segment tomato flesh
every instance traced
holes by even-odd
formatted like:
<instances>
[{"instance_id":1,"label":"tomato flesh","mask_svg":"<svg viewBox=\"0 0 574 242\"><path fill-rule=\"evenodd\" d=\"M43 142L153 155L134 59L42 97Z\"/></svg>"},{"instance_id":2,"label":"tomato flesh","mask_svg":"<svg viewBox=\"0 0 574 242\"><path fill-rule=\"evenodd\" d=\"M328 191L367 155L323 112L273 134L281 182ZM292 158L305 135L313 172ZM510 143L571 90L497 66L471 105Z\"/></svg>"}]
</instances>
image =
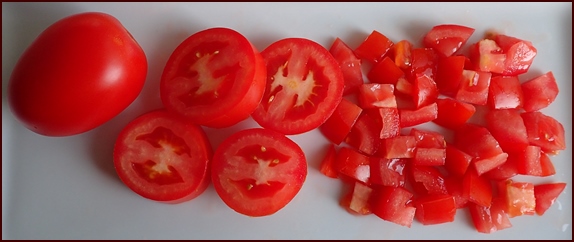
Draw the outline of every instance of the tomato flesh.
<instances>
[{"instance_id":1,"label":"tomato flesh","mask_svg":"<svg viewBox=\"0 0 574 242\"><path fill-rule=\"evenodd\" d=\"M382 60L393 45L394 43L384 35L374 29L367 37L355 50L356 55L363 59L365 59L373 63L376 63Z\"/></svg>"},{"instance_id":2,"label":"tomato flesh","mask_svg":"<svg viewBox=\"0 0 574 242\"><path fill-rule=\"evenodd\" d=\"M303 152L297 144L283 135L274 131L258 128L253 128L240 131L231 135L221 143L214 153L211 169L211 176L216 192L226 205L238 213L251 217L267 216L277 212L288 204L300 190L306 178L307 172L307 163Z\"/></svg>"},{"instance_id":3,"label":"tomato flesh","mask_svg":"<svg viewBox=\"0 0 574 242\"><path fill-rule=\"evenodd\" d=\"M116 171L121 180L134 192L148 199L162 202L177 203L192 199L203 193L209 183L209 162L211 158L211 146L204 132L200 127L164 110L155 110L142 115L130 122L121 132L114 146L114 163Z\"/></svg>"},{"instance_id":4,"label":"tomato flesh","mask_svg":"<svg viewBox=\"0 0 574 242\"><path fill-rule=\"evenodd\" d=\"M373 192L372 212L377 216L384 220L410 228L414 218L416 209L410 202L413 194L404 188L400 187L395 187L383 186L375 189Z\"/></svg>"},{"instance_id":5,"label":"tomato flesh","mask_svg":"<svg viewBox=\"0 0 574 242\"><path fill-rule=\"evenodd\" d=\"M425 36L423 40L424 47L429 47L435 49L436 51L444 56L450 56L457 52L466 42L474 32L474 29L469 27L459 25L449 24L442 25L437 25L432 28Z\"/></svg>"},{"instance_id":6,"label":"tomato flesh","mask_svg":"<svg viewBox=\"0 0 574 242\"><path fill-rule=\"evenodd\" d=\"M548 72L540 76L534 78L525 82L521 85L522 91L525 97L524 100L524 111L529 112L537 111L546 107L553 103L557 96L559 91L555 78L552 72Z\"/></svg>"},{"instance_id":7,"label":"tomato flesh","mask_svg":"<svg viewBox=\"0 0 574 242\"><path fill-rule=\"evenodd\" d=\"M415 205L416 209L415 214L416 218L424 225L440 224L443 223L453 222L455 217L456 211L456 205L454 197L450 195L429 195L415 200Z\"/></svg>"},{"instance_id":8,"label":"tomato flesh","mask_svg":"<svg viewBox=\"0 0 574 242\"><path fill-rule=\"evenodd\" d=\"M523 93L519 79L515 76L496 76L491 78L491 82L489 88L488 99L488 103L491 109L518 109L523 107Z\"/></svg>"},{"instance_id":9,"label":"tomato flesh","mask_svg":"<svg viewBox=\"0 0 574 242\"><path fill-rule=\"evenodd\" d=\"M346 95L355 92L360 85L364 83L361 68L361 60L354 53L352 49L339 38L336 38L329 50L329 51L338 62L342 72L344 80L344 88L343 95Z\"/></svg>"},{"instance_id":10,"label":"tomato flesh","mask_svg":"<svg viewBox=\"0 0 574 242\"><path fill-rule=\"evenodd\" d=\"M563 125L555 119L540 112L536 110L536 112L521 113L526 129L529 144L541 147L543 151L550 153L555 153L566 148L565 139L565 131Z\"/></svg>"},{"instance_id":11,"label":"tomato flesh","mask_svg":"<svg viewBox=\"0 0 574 242\"><path fill-rule=\"evenodd\" d=\"M338 63L326 49L317 43L307 39L299 38L288 38L274 42L261 52L267 67L267 84L262 101L252 115L253 119L263 127L288 135L299 134L315 129L325 122L331 115L341 101L344 87L344 78Z\"/></svg>"},{"instance_id":12,"label":"tomato flesh","mask_svg":"<svg viewBox=\"0 0 574 242\"><path fill-rule=\"evenodd\" d=\"M536 203L535 210L538 215L543 215L554 203L560 194L562 193L566 186L566 183L548 183L544 184L534 185L534 191L535 199Z\"/></svg>"},{"instance_id":13,"label":"tomato flesh","mask_svg":"<svg viewBox=\"0 0 574 242\"><path fill-rule=\"evenodd\" d=\"M345 139L351 130L355 123L359 117L362 111L360 107L344 98L343 98L333 113L319 128L322 134L326 137L333 143L338 145Z\"/></svg>"}]
</instances>

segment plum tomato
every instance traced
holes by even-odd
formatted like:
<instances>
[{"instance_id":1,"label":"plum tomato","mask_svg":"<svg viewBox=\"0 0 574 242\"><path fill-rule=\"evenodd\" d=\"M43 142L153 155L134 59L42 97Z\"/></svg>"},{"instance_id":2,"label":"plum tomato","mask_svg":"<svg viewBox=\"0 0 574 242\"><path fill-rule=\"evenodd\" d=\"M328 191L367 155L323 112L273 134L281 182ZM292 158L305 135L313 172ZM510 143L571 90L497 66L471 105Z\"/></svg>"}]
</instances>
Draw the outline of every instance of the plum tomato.
<instances>
[{"instance_id":1,"label":"plum tomato","mask_svg":"<svg viewBox=\"0 0 574 242\"><path fill-rule=\"evenodd\" d=\"M253 119L261 126L287 135L300 134L315 129L325 122L333 113L341 101L344 88L344 78L338 62L324 47L313 41L302 38L286 38L273 43L261 52L267 67L267 84L263 98L260 104L252 115Z\"/></svg>"},{"instance_id":2,"label":"plum tomato","mask_svg":"<svg viewBox=\"0 0 574 242\"><path fill-rule=\"evenodd\" d=\"M187 201L196 197L205 191L209 182L209 162L211 158L212 149L205 133L200 127L164 109L160 109L143 114L132 121L121 131L114 146L114 165L117 173L121 180L132 190L143 197L153 200L171 203L177 203Z\"/></svg>"},{"instance_id":3,"label":"plum tomato","mask_svg":"<svg viewBox=\"0 0 574 242\"><path fill-rule=\"evenodd\" d=\"M147 74L147 61L144 51L119 20L108 14L96 12L85 12L66 17L54 23L44 30L28 47L19 59L10 77L7 94L10 107L16 118L27 128L39 134L47 136L69 136L92 130L116 116L133 102L142 90Z\"/></svg>"},{"instance_id":4,"label":"plum tomato","mask_svg":"<svg viewBox=\"0 0 574 242\"><path fill-rule=\"evenodd\" d=\"M253 128L240 131L233 134L223 141L216 150L212 161L211 176L214 187L218 195L228 207L241 214L253 217L267 216L275 213L287 205L296 195L300 190L307 176L307 164L305 156L301 148L294 142L282 134L268 129Z\"/></svg>"},{"instance_id":5,"label":"plum tomato","mask_svg":"<svg viewBox=\"0 0 574 242\"><path fill-rule=\"evenodd\" d=\"M162 103L170 111L185 117L195 123L209 127L216 128L228 127L248 118L260 102L265 88L266 76L265 64L258 50L241 34L234 30L226 28L210 28L198 32L185 39L172 53L165 66L160 83L160 91Z\"/></svg>"}]
</instances>

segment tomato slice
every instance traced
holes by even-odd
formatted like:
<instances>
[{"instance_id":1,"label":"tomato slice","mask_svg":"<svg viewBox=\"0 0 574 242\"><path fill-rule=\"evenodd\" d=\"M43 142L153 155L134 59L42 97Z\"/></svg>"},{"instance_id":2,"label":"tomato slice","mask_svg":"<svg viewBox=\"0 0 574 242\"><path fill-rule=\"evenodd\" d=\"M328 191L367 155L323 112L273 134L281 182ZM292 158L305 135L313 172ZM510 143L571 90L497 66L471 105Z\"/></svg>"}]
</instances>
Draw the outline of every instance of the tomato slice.
<instances>
[{"instance_id":1,"label":"tomato slice","mask_svg":"<svg viewBox=\"0 0 574 242\"><path fill-rule=\"evenodd\" d=\"M558 87L556 81L552 72L548 72L542 75L525 82L521 85L522 91L524 94L524 107L523 107L526 112L530 112L537 111L546 107L550 105L556 98L559 92Z\"/></svg>"},{"instance_id":2,"label":"tomato slice","mask_svg":"<svg viewBox=\"0 0 574 242\"><path fill-rule=\"evenodd\" d=\"M413 86L414 87L412 95L414 103L416 108L420 108L431 104L435 102L439 95L439 92L435 82L429 76L422 74L424 75L416 75L414 79Z\"/></svg>"},{"instance_id":3,"label":"tomato slice","mask_svg":"<svg viewBox=\"0 0 574 242\"><path fill-rule=\"evenodd\" d=\"M338 63L326 49L317 43L307 39L299 38L287 38L275 42L261 52L267 66L267 84L263 99L252 115L253 119L261 126L288 135L303 133L315 129L325 122L332 114L341 100L344 86L344 78Z\"/></svg>"},{"instance_id":4,"label":"tomato slice","mask_svg":"<svg viewBox=\"0 0 574 242\"><path fill-rule=\"evenodd\" d=\"M445 181L445 178L436 167L428 166L420 166L412 163L408 170L412 178L413 186L418 186L417 190L416 190L419 195L431 195L448 194L448 192Z\"/></svg>"},{"instance_id":5,"label":"tomato slice","mask_svg":"<svg viewBox=\"0 0 574 242\"><path fill-rule=\"evenodd\" d=\"M467 198L469 202L482 206L489 207L492 201L493 193L491 184L489 180L483 176L479 176L476 171L473 167L469 167L463 178L463 196Z\"/></svg>"},{"instance_id":6,"label":"tomato slice","mask_svg":"<svg viewBox=\"0 0 574 242\"><path fill-rule=\"evenodd\" d=\"M416 146L416 140L414 136L398 136L385 139L381 142L381 147L379 150L385 158L389 159L396 158L410 158L414 157Z\"/></svg>"},{"instance_id":7,"label":"tomato slice","mask_svg":"<svg viewBox=\"0 0 574 242\"><path fill-rule=\"evenodd\" d=\"M142 115L131 121L120 133L114 146L114 166L119 177L130 189L141 196L152 200L173 203L187 201L196 197L204 191L209 183L209 163L212 153L211 146L203 130L198 126L163 109L149 112Z\"/></svg>"},{"instance_id":8,"label":"tomato slice","mask_svg":"<svg viewBox=\"0 0 574 242\"><path fill-rule=\"evenodd\" d=\"M391 52L394 56L394 61L397 66L401 69L404 70L408 69L411 65L411 57L412 43L407 40L402 40L394 44L391 48Z\"/></svg>"},{"instance_id":9,"label":"tomato slice","mask_svg":"<svg viewBox=\"0 0 574 242\"><path fill-rule=\"evenodd\" d=\"M260 102L265 88L265 64L260 54L244 36L233 30L225 28L212 28L195 33L183 41L174 51L167 62L161 78L160 87L161 98L165 108L187 118L195 123L210 127L219 128L230 126L248 118Z\"/></svg>"},{"instance_id":10,"label":"tomato slice","mask_svg":"<svg viewBox=\"0 0 574 242\"><path fill-rule=\"evenodd\" d=\"M344 77L344 88L343 95L346 95L355 92L360 85L364 83L363 76L361 68L361 60L354 53L352 49L339 38L336 38L329 50L329 51L338 62Z\"/></svg>"},{"instance_id":11,"label":"tomato slice","mask_svg":"<svg viewBox=\"0 0 574 242\"><path fill-rule=\"evenodd\" d=\"M548 183L546 184L540 184L534 186L534 193L536 201L535 211L538 215L542 215L550 208L561 193L562 193L566 186L566 183Z\"/></svg>"},{"instance_id":12,"label":"tomato slice","mask_svg":"<svg viewBox=\"0 0 574 242\"><path fill-rule=\"evenodd\" d=\"M446 143L443 135L437 132L433 131L423 130L415 128L412 128L409 135L414 136L416 141L416 147L419 148L434 148L441 149L446 147Z\"/></svg>"},{"instance_id":13,"label":"tomato slice","mask_svg":"<svg viewBox=\"0 0 574 242\"><path fill-rule=\"evenodd\" d=\"M391 40L381 33L375 30L373 30L367 37L355 50L356 55L363 59L365 59L373 63L376 63L382 60L393 45L394 44Z\"/></svg>"},{"instance_id":14,"label":"tomato slice","mask_svg":"<svg viewBox=\"0 0 574 242\"><path fill-rule=\"evenodd\" d=\"M215 190L224 203L232 209L241 214L254 217L271 215L283 208L293 199L300 190L306 178L307 172L307 164L304 153L296 143L280 133L268 129L254 128L240 131L231 135L221 143L214 153L211 170L211 175Z\"/></svg>"},{"instance_id":15,"label":"tomato slice","mask_svg":"<svg viewBox=\"0 0 574 242\"><path fill-rule=\"evenodd\" d=\"M458 177L463 177L466 172L471 162L473 157L462 151L450 144L447 144L446 151L445 164L445 168L449 173L451 175Z\"/></svg>"},{"instance_id":16,"label":"tomato slice","mask_svg":"<svg viewBox=\"0 0 574 242\"><path fill-rule=\"evenodd\" d=\"M484 127L479 126L475 124L465 124L455 132L454 144L458 148L469 155L473 156L474 167L477 168L478 176L501 165L506 161L508 154L503 151L497 141L489 131L489 130Z\"/></svg>"},{"instance_id":17,"label":"tomato slice","mask_svg":"<svg viewBox=\"0 0 574 242\"><path fill-rule=\"evenodd\" d=\"M488 96L488 103L491 109L518 109L523 107L523 93L520 82L517 76L495 76L491 78Z\"/></svg>"},{"instance_id":18,"label":"tomato slice","mask_svg":"<svg viewBox=\"0 0 574 242\"><path fill-rule=\"evenodd\" d=\"M423 44L427 47L435 49L436 51L444 56L450 56L457 52L466 42L474 32L475 30L472 28L464 26L451 24L435 25L425 36L423 40Z\"/></svg>"},{"instance_id":19,"label":"tomato slice","mask_svg":"<svg viewBox=\"0 0 574 242\"><path fill-rule=\"evenodd\" d=\"M488 39L483 39L478 42L474 44L470 48L470 52L469 56L475 70L485 72L490 72L499 74L503 72L505 67L505 63L507 56L503 53L501 48L497 44L494 40Z\"/></svg>"},{"instance_id":20,"label":"tomato slice","mask_svg":"<svg viewBox=\"0 0 574 242\"><path fill-rule=\"evenodd\" d=\"M344 98L343 98L337 107L334 112L319 128L322 134L326 137L333 143L339 145L347 136L363 110L360 107Z\"/></svg>"}]
</instances>

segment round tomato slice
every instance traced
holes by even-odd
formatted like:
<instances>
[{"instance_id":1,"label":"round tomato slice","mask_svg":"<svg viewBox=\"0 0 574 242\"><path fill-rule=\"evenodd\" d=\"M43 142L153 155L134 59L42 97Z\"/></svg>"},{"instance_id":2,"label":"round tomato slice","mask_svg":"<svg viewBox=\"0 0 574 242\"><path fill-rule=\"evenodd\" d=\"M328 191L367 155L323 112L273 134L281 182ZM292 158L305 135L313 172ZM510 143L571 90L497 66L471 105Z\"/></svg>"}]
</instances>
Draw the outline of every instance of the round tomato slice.
<instances>
[{"instance_id":1,"label":"round tomato slice","mask_svg":"<svg viewBox=\"0 0 574 242\"><path fill-rule=\"evenodd\" d=\"M267 86L262 100L260 104L252 115L255 121L261 126L287 135L303 133L319 127L332 114L342 98L344 86L344 78L338 63L327 49L317 43L307 39L299 38L288 38L277 41L269 46L261 53L267 65Z\"/></svg>"},{"instance_id":2,"label":"round tomato slice","mask_svg":"<svg viewBox=\"0 0 574 242\"><path fill-rule=\"evenodd\" d=\"M239 131L222 142L216 150L214 156L211 169L211 177L216 191L225 204L238 213L254 217L272 215L287 205L300 190L306 178L307 172L307 163L303 152L297 144L283 135L274 131L258 128Z\"/></svg>"},{"instance_id":3,"label":"round tomato slice","mask_svg":"<svg viewBox=\"0 0 574 242\"><path fill-rule=\"evenodd\" d=\"M115 143L114 152L114 163L116 171L122 181L132 190L141 196L152 200L173 203L177 203L193 199L205 191L209 182L209 163L212 153L212 149L205 133L200 127L163 109L149 112L140 116L129 123L121 132Z\"/></svg>"},{"instance_id":4,"label":"round tomato slice","mask_svg":"<svg viewBox=\"0 0 574 242\"><path fill-rule=\"evenodd\" d=\"M206 126L216 128L228 127L248 118L260 102L264 92L266 72L265 64L260 54L250 42L241 34L231 29L223 28L211 28L196 33L187 38L174 50L167 63L161 78L160 91L162 102L167 109L186 117L195 123Z\"/></svg>"}]
</instances>

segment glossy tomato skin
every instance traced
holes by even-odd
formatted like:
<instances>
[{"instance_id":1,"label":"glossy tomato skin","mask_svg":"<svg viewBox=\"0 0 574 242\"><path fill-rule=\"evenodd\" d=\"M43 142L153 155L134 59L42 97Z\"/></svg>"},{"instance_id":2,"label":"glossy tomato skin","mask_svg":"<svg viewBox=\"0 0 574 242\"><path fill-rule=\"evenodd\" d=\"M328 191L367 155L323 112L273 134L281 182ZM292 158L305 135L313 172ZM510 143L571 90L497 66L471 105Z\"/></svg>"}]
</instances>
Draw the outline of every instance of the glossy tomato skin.
<instances>
[{"instance_id":1,"label":"glossy tomato skin","mask_svg":"<svg viewBox=\"0 0 574 242\"><path fill-rule=\"evenodd\" d=\"M66 17L56 22L43 31L25 51L16 64L11 76L8 88L8 99L11 110L17 118L27 128L39 134L49 136L67 136L86 132L99 126L117 115L133 102L142 90L147 74L147 60L144 52L137 42L118 20L111 15L95 12L87 12Z\"/></svg>"},{"instance_id":2,"label":"glossy tomato skin","mask_svg":"<svg viewBox=\"0 0 574 242\"><path fill-rule=\"evenodd\" d=\"M261 52L267 67L267 82L263 99L252 115L253 119L261 126L287 135L305 133L318 127L322 124L331 116L342 99L344 87L344 77L338 62L323 46L311 40L302 38L286 38L273 43Z\"/></svg>"},{"instance_id":3,"label":"glossy tomato skin","mask_svg":"<svg viewBox=\"0 0 574 242\"><path fill-rule=\"evenodd\" d=\"M140 196L156 201L171 203L178 203L190 200L198 196L204 192L210 182L209 175L210 160L212 156L212 149L205 133L200 127L163 109L148 112L136 118L123 128L118 137L114 146L114 165L117 173L123 183Z\"/></svg>"},{"instance_id":4,"label":"glossy tomato skin","mask_svg":"<svg viewBox=\"0 0 574 242\"><path fill-rule=\"evenodd\" d=\"M259 128L253 128L240 131L231 135L220 144L216 150L212 161L211 176L216 192L226 205L240 214L253 217L267 216L276 213L290 202L300 190L307 176L307 164L305 156L301 148L294 142L282 134L271 130Z\"/></svg>"},{"instance_id":5,"label":"glossy tomato skin","mask_svg":"<svg viewBox=\"0 0 574 242\"><path fill-rule=\"evenodd\" d=\"M237 31L227 28L217 27L203 30L193 34L187 38L174 50L166 64L160 82L160 91L162 103L170 111L185 117L194 123L213 128L219 128L228 127L248 118L260 102L265 88L265 78L266 74L265 63L259 51L251 44L247 38Z\"/></svg>"}]
</instances>

